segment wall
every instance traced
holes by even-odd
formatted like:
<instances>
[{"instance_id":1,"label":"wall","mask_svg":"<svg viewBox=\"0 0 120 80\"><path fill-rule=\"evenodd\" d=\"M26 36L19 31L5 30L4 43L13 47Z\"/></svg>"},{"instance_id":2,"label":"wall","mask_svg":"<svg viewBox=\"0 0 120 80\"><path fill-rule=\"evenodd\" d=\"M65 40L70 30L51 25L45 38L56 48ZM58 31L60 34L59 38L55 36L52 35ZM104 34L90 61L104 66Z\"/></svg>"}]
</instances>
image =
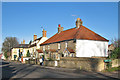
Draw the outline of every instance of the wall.
<instances>
[{"instance_id":1,"label":"wall","mask_svg":"<svg viewBox=\"0 0 120 80\"><path fill-rule=\"evenodd\" d=\"M40 44L47 40L49 38L45 37L41 37L43 38L37 43L37 49L40 49Z\"/></svg>"},{"instance_id":2,"label":"wall","mask_svg":"<svg viewBox=\"0 0 120 80\"><path fill-rule=\"evenodd\" d=\"M50 49L54 49L59 51L57 52L59 53L63 52L65 49L65 40L64 42L60 42L60 50L58 50L58 45L58 43L49 44L47 45L43 45L39 47L43 50L43 46L45 46L45 50L48 50L48 45L50 46ZM68 47L74 50L75 50L76 46L75 48L75 44L73 40L66 41L68 42Z\"/></svg>"},{"instance_id":3,"label":"wall","mask_svg":"<svg viewBox=\"0 0 120 80\"><path fill-rule=\"evenodd\" d=\"M108 52L107 54L108 48L108 42L102 41L86 40L77 40L76 43L76 57L89 57L96 56L103 57L108 56Z\"/></svg>"},{"instance_id":4,"label":"wall","mask_svg":"<svg viewBox=\"0 0 120 80\"><path fill-rule=\"evenodd\" d=\"M94 71L100 71L104 70L104 66L105 68L104 63L104 59L106 58L69 58L65 57L67 58L61 58L60 61L57 61L58 65L57 63L58 66L57 67L71 68L82 69L80 70ZM44 65L49 66L55 66L55 61L44 61Z\"/></svg>"},{"instance_id":5,"label":"wall","mask_svg":"<svg viewBox=\"0 0 120 80\"><path fill-rule=\"evenodd\" d=\"M11 60L14 60L14 55L17 55L16 60L18 60L19 53L19 49L23 49L23 53L22 53L24 58L25 56L26 58L27 50L28 52L29 48L23 48L25 49L21 48L13 48L12 51L12 56Z\"/></svg>"},{"instance_id":6,"label":"wall","mask_svg":"<svg viewBox=\"0 0 120 80\"><path fill-rule=\"evenodd\" d=\"M12 51L12 55L11 60L14 60L14 55L17 55L16 60L18 58L19 54L18 55L19 51L19 48L13 48Z\"/></svg>"},{"instance_id":7,"label":"wall","mask_svg":"<svg viewBox=\"0 0 120 80\"><path fill-rule=\"evenodd\" d=\"M116 67L120 66L120 59L116 59L112 60L112 67Z\"/></svg>"}]
</instances>

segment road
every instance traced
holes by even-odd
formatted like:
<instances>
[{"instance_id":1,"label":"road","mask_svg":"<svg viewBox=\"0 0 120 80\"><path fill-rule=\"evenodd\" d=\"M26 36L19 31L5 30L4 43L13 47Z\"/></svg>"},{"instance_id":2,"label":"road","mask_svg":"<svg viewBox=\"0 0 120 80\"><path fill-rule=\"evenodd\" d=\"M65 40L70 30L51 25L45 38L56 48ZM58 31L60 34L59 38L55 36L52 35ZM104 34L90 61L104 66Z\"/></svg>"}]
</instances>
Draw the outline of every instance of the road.
<instances>
[{"instance_id":1,"label":"road","mask_svg":"<svg viewBox=\"0 0 120 80\"><path fill-rule=\"evenodd\" d=\"M38 65L24 64L19 63L11 62L2 61L2 65L0 65L0 66L2 69L2 79L6 79L7 77L7 79L20 78L29 78L33 79L36 78L77 78L75 79L79 78L83 79L83 78L87 79L85 78L92 79L97 79L95 78L99 79L100 77L100 80L103 79L116 80L117 78L106 75L99 72L91 72L85 71L75 70L71 71L73 70L70 71L69 69L65 69L63 70L62 68L58 69L56 68L42 67Z\"/></svg>"}]
</instances>

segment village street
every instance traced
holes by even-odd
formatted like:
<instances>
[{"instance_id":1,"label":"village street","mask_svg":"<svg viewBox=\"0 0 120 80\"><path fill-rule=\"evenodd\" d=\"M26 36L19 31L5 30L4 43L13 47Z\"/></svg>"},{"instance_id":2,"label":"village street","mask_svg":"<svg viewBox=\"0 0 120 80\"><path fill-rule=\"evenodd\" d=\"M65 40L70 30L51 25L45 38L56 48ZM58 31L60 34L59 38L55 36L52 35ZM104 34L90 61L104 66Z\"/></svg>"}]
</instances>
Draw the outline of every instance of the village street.
<instances>
[{"instance_id":1,"label":"village street","mask_svg":"<svg viewBox=\"0 0 120 80\"><path fill-rule=\"evenodd\" d=\"M13 78L33 78L31 79L36 78L101 78L114 80L115 78L115 80L118 79L114 77L116 76L111 76L105 75L101 73L97 72L90 72L77 70L71 69L72 70L68 69L56 68L46 67L42 67L38 65L24 64L19 63L11 62L2 61L2 65L0 65L0 66L2 69L2 78L10 78L8 79Z\"/></svg>"}]
</instances>

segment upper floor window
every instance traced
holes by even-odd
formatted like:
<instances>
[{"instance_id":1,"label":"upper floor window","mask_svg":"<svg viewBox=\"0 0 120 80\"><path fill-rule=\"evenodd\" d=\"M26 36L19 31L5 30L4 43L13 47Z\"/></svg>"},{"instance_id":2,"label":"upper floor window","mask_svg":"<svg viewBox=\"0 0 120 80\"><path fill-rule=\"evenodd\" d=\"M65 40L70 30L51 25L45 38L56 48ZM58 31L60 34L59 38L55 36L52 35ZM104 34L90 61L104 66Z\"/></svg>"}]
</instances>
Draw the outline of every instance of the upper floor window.
<instances>
[{"instance_id":1,"label":"upper floor window","mask_svg":"<svg viewBox=\"0 0 120 80\"><path fill-rule=\"evenodd\" d=\"M68 42L65 42L65 48L69 47L68 46Z\"/></svg>"},{"instance_id":2,"label":"upper floor window","mask_svg":"<svg viewBox=\"0 0 120 80\"><path fill-rule=\"evenodd\" d=\"M43 51L45 51L45 46L43 46Z\"/></svg>"},{"instance_id":3,"label":"upper floor window","mask_svg":"<svg viewBox=\"0 0 120 80\"><path fill-rule=\"evenodd\" d=\"M49 51L50 47L48 44L48 49Z\"/></svg>"},{"instance_id":4,"label":"upper floor window","mask_svg":"<svg viewBox=\"0 0 120 80\"><path fill-rule=\"evenodd\" d=\"M60 49L60 43L58 43L58 49Z\"/></svg>"}]
</instances>

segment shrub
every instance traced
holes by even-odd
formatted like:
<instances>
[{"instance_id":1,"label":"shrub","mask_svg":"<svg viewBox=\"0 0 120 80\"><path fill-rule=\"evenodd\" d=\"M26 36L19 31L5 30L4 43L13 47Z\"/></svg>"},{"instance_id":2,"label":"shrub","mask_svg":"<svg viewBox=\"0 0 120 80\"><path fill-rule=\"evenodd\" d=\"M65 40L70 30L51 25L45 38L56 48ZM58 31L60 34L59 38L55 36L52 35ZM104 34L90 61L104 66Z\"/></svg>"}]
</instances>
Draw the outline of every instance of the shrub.
<instances>
[{"instance_id":1,"label":"shrub","mask_svg":"<svg viewBox=\"0 0 120 80\"><path fill-rule=\"evenodd\" d=\"M28 49L26 56L29 57L30 57L30 53Z\"/></svg>"}]
</instances>

